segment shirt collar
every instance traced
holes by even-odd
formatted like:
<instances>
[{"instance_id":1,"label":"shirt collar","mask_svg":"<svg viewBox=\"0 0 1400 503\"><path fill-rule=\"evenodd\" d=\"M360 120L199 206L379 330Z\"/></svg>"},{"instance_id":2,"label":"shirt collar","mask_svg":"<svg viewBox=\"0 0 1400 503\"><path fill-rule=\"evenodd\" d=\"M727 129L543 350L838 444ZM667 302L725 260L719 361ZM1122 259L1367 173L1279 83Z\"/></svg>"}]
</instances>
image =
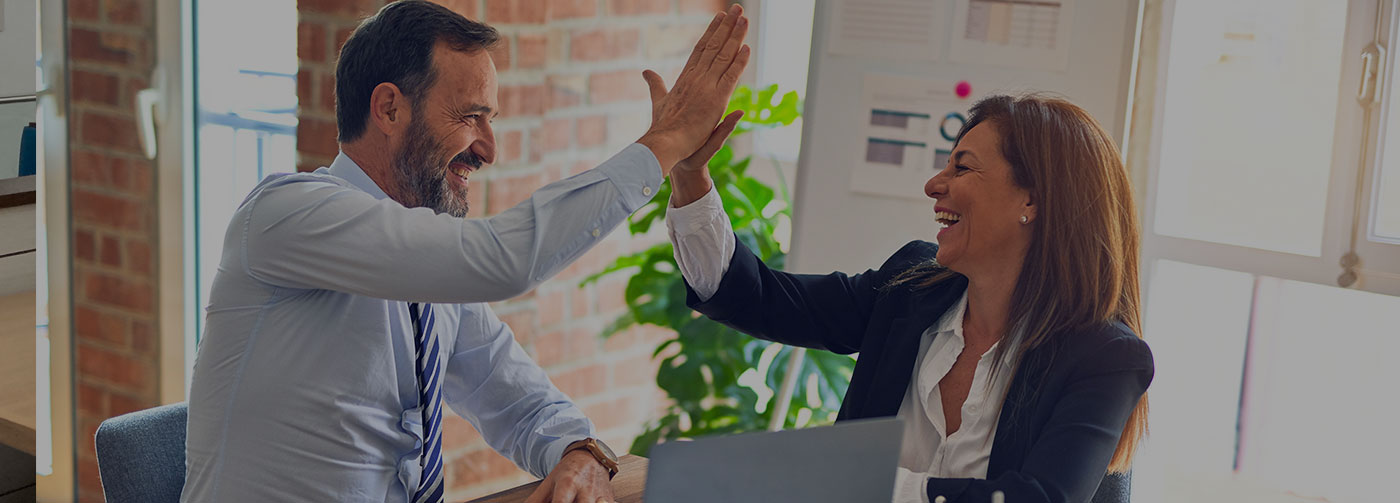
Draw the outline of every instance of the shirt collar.
<instances>
[{"instance_id":1,"label":"shirt collar","mask_svg":"<svg viewBox=\"0 0 1400 503\"><path fill-rule=\"evenodd\" d=\"M360 166L347 156L344 152L340 152L328 168L330 174L345 180L361 190L380 200L388 198L387 194L366 174Z\"/></svg>"}]
</instances>

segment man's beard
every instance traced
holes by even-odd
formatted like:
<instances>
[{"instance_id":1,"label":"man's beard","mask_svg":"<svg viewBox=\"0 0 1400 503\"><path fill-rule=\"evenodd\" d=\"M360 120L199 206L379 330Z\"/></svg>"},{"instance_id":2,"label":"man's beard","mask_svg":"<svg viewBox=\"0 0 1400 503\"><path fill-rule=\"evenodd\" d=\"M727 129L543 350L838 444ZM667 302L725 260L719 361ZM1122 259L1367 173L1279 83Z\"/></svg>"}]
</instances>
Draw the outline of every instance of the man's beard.
<instances>
[{"instance_id":1,"label":"man's beard","mask_svg":"<svg viewBox=\"0 0 1400 503\"><path fill-rule=\"evenodd\" d=\"M415 118L407 130L407 141L395 157L395 168L398 174L397 193L405 200L399 201L407 207L424 207L460 218L465 217L468 212L467 191L455 192L447 176L457 176L449 173L448 167L452 163L463 163L475 169L482 165L481 158L469 150L449 160L435 158L442 148L442 142L431 135L422 121Z\"/></svg>"}]
</instances>

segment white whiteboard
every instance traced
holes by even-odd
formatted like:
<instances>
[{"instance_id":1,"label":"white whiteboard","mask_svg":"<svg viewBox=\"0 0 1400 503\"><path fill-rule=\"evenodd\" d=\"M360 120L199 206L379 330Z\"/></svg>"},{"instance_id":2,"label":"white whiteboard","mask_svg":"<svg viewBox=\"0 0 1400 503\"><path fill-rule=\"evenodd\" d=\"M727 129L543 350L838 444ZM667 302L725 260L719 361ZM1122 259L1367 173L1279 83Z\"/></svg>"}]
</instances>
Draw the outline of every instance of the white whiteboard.
<instances>
[{"instance_id":1,"label":"white whiteboard","mask_svg":"<svg viewBox=\"0 0 1400 503\"><path fill-rule=\"evenodd\" d=\"M866 86L868 80L900 82L914 79L935 83L937 87L966 80L974 92L960 104L964 114L978 96L1039 90L1057 94L1086 109L1114 135L1124 130L1140 1L1128 0L821 0L816 7L800 156L795 180L792 248L787 270L807 273L858 272L877 267L904 243L916 239L933 241L937 226L933 219L932 200L922 196L923 181L932 175L933 148L920 164L930 166L926 176L907 176L895 183L902 196L853 191L852 172L860 169L867 153L871 112ZM1006 30L1031 30L1021 13L1035 8L1040 24L1029 39L1043 40L1051 29L1054 51L1006 51L981 39L1005 42L1016 38ZM878 52L878 47L894 47L893 51ZM1005 15L1017 10L1015 22ZM932 29L922 23L933 18Z\"/></svg>"}]
</instances>

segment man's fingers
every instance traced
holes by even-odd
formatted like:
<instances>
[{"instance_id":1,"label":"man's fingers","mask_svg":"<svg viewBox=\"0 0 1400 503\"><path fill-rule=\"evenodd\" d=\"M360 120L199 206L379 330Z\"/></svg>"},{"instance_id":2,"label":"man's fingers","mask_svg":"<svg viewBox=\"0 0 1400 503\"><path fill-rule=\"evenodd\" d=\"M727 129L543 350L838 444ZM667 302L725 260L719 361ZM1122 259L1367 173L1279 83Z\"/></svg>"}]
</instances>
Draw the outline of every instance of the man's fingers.
<instances>
[{"instance_id":1,"label":"man's fingers","mask_svg":"<svg viewBox=\"0 0 1400 503\"><path fill-rule=\"evenodd\" d=\"M697 41L691 54L683 68L692 68L696 63L707 44L708 40L714 33L720 25L726 15L725 11L716 14L702 36Z\"/></svg>"},{"instance_id":2,"label":"man's fingers","mask_svg":"<svg viewBox=\"0 0 1400 503\"><path fill-rule=\"evenodd\" d=\"M730 9L714 33L710 35L706 42L706 46L697 62L698 68L703 69L711 68L716 57L730 37L736 23L742 16L742 8L735 4Z\"/></svg>"},{"instance_id":3,"label":"man's fingers","mask_svg":"<svg viewBox=\"0 0 1400 503\"><path fill-rule=\"evenodd\" d=\"M750 58L751 49L749 45L744 45L739 50L735 58L723 75L722 80L723 88L731 90L736 86L738 81L744 70Z\"/></svg>"},{"instance_id":4,"label":"man's fingers","mask_svg":"<svg viewBox=\"0 0 1400 503\"><path fill-rule=\"evenodd\" d=\"M567 484L556 486L554 493L553 498L551 503L575 503L576 489Z\"/></svg>"},{"instance_id":5,"label":"man's fingers","mask_svg":"<svg viewBox=\"0 0 1400 503\"><path fill-rule=\"evenodd\" d=\"M663 79L655 72L651 70L644 70L643 77L649 87L652 103L655 104L665 97L668 92Z\"/></svg>"},{"instance_id":6,"label":"man's fingers","mask_svg":"<svg viewBox=\"0 0 1400 503\"><path fill-rule=\"evenodd\" d=\"M549 503L548 497L553 491L552 479L547 478L526 498L525 503Z\"/></svg>"},{"instance_id":7,"label":"man's fingers","mask_svg":"<svg viewBox=\"0 0 1400 503\"><path fill-rule=\"evenodd\" d=\"M735 22L722 47L715 55L708 69L716 74L724 74L735 59L738 53L743 46L743 41L746 36L749 20L741 15Z\"/></svg>"}]
</instances>

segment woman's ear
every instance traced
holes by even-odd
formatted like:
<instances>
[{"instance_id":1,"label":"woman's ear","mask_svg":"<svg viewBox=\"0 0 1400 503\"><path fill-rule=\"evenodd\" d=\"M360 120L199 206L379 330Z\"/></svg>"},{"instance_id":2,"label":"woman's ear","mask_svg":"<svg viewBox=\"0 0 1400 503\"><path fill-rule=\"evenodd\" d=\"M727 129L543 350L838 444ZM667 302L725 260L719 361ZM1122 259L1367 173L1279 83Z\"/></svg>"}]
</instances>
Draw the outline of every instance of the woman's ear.
<instances>
[{"instance_id":1,"label":"woman's ear","mask_svg":"<svg viewBox=\"0 0 1400 503\"><path fill-rule=\"evenodd\" d=\"M1022 212L1022 216L1025 220L1021 223L1029 223L1035 221L1037 214L1037 207L1031 197L1027 194L1025 203Z\"/></svg>"},{"instance_id":2,"label":"woman's ear","mask_svg":"<svg viewBox=\"0 0 1400 503\"><path fill-rule=\"evenodd\" d=\"M411 122L411 108L406 97L395 84L386 82L378 84L373 90L370 98L369 121L376 129L386 136L395 137Z\"/></svg>"}]
</instances>

